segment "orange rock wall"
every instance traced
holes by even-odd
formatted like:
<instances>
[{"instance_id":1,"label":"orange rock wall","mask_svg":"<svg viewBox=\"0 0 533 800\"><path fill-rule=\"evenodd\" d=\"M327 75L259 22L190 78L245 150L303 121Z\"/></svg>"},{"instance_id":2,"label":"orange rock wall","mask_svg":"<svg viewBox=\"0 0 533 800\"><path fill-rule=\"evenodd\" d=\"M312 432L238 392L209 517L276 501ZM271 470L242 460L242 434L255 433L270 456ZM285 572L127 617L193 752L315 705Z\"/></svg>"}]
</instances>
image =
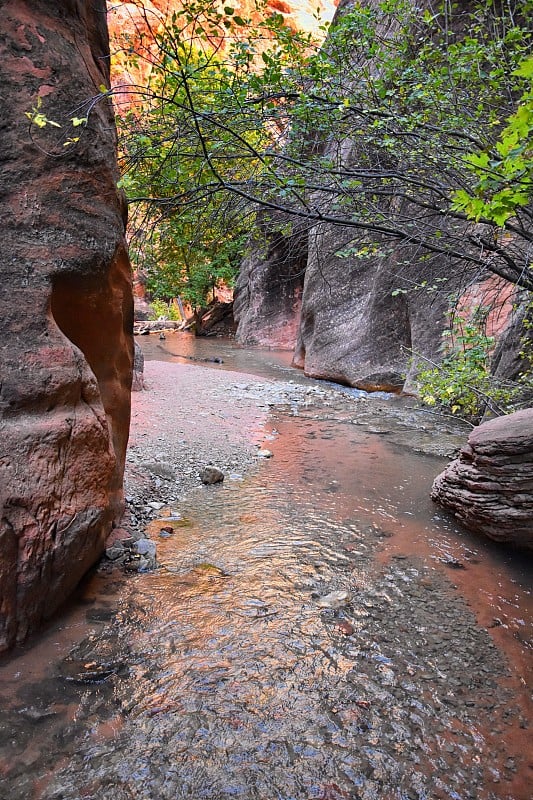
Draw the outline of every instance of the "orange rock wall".
<instances>
[{"instance_id":1,"label":"orange rock wall","mask_svg":"<svg viewBox=\"0 0 533 800\"><path fill-rule=\"evenodd\" d=\"M133 349L131 276L124 238L124 205L116 190L116 146L113 111L107 99L90 108L86 100L98 95L101 84L109 85L109 56L105 0L64 0L6 0L2 3L0 49L2 109L2 148L0 154L0 224L2 232L2 286L0 308L3 330L0 358L0 651L20 642L57 608L104 549L104 541L123 510L122 479L129 422ZM37 107L37 97L42 97L41 112L62 127L30 125L25 113ZM72 128L71 118L88 116L86 127Z\"/></svg>"},{"instance_id":2,"label":"orange rock wall","mask_svg":"<svg viewBox=\"0 0 533 800\"><path fill-rule=\"evenodd\" d=\"M187 4L182 0L109 0L107 4L108 10L108 22L110 34L112 58L112 80L116 91L115 102L118 110L135 104L138 95L133 87L142 85L150 71L150 49L154 33L162 30L171 18L173 12L181 10ZM319 25L332 18L338 0L267 0L264 14L282 14L286 25L295 30L318 31ZM261 19L254 0L221 0L210 5L223 11L224 7L231 7L243 18L252 18L256 24ZM126 63L128 50L134 50L142 55L136 66ZM320 17L320 23L317 18L318 13Z\"/></svg>"}]
</instances>

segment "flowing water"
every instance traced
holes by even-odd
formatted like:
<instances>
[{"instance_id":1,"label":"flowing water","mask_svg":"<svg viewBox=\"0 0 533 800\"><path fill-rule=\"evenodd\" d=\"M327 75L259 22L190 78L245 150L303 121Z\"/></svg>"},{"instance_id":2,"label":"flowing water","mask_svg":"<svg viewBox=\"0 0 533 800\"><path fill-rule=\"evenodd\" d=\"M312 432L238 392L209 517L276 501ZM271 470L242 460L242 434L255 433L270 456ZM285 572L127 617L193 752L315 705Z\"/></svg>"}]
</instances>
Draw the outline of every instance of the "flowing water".
<instances>
[{"instance_id":1,"label":"flowing water","mask_svg":"<svg viewBox=\"0 0 533 800\"><path fill-rule=\"evenodd\" d=\"M274 455L241 483L227 483L193 492L177 514L165 509L149 530L158 543L159 571L126 577L99 571L82 587L78 600L34 645L6 660L1 669L0 752L0 797L12 800L92 798L294 800L432 800L436 799L523 800L530 797L532 771L529 697L531 673L531 564L524 555L487 544L458 529L427 500L431 480L445 462L415 453L354 422L352 416L317 407L274 413L264 437ZM180 346L179 357L223 358L219 366L286 378L290 370L286 355L246 351L218 341ZM144 353L161 358L160 343L149 342ZM177 344L165 345L167 358L176 358ZM161 540L160 527L172 525L174 533Z\"/></svg>"}]
</instances>

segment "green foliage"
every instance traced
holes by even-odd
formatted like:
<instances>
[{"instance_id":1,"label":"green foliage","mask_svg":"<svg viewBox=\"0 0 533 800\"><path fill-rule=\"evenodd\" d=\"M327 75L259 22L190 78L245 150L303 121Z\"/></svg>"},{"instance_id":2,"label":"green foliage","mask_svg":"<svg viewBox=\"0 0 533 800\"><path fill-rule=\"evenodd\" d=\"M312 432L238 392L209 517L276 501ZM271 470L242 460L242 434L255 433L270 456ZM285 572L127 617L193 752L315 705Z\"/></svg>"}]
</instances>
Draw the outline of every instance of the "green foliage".
<instances>
[{"instance_id":1,"label":"green foliage","mask_svg":"<svg viewBox=\"0 0 533 800\"><path fill-rule=\"evenodd\" d=\"M166 302L155 298L150 304L152 308L152 318L157 319L163 317L170 320L179 321L181 320L179 310L175 304L171 302Z\"/></svg>"},{"instance_id":2,"label":"green foliage","mask_svg":"<svg viewBox=\"0 0 533 800\"><path fill-rule=\"evenodd\" d=\"M507 413L515 409L521 398L533 390L533 373L529 370L524 371L515 382L503 382L495 380L490 368L495 339L487 334L485 329L489 307L477 307L469 320L455 312L451 327L444 335L444 356L441 362L418 372L417 381L420 399L427 405L440 407L472 422L478 422L486 411L499 415ZM523 359L533 364L530 353L522 352Z\"/></svg>"},{"instance_id":3,"label":"green foliage","mask_svg":"<svg viewBox=\"0 0 533 800\"><path fill-rule=\"evenodd\" d=\"M487 269L525 288L533 289L531 255L533 209L531 199L531 28L532 0L510 0L503 5L480 0L467 4L440 3L424 13L407 0L385 0L377 4L356 3L341 10L324 46L286 26L283 17L259 2L253 20L240 17L230 5L218 9L208 0L195 0L174 14L172 23L158 27L156 51L145 46L125 59L149 61L150 78L134 110L123 123L124 166L130 203L140 202L153 225L178 213L186 228L206 226L207 260L212 258L228 210L238 236L252 226L249 214L262 207L307 220L311 226L325 222L355 229L351 258L366 258L369 234L410 259L414 248L422 268L421 254Z\"/></svg>"},{"instance_id":4,"label":"green foliage","mask_svg":"<svg viewBox=\"0 0 533 800\"><path fill-rule=\"evenodd\" d=\"M271 168L265 151L274 136L266 118L262 119L255 105L248 106L250 89L281 81L282 65L288 65L300 34L287 33L281 15L268 16L255 27L226 7L223 15L209 3L197 2L176 11L171 22L156 36L156 55L152 58L146 88L138 102L119 119L123 172L122 185L134 210L132 217L134 261L148 274L148 288L159 298L180 295L195 307L206 305L218 284L232 285L255 219L246 198L246 187L256 182L259 175L268 175L277 192L284 190L284 182ZM261 76L252 69L260 53L264 66ZM215 42L223 36L225 49L217 49ZM230 185L240 191L227 193ZM274 36L270 46L264 44Z\"/></svg>"},{"instance_id":5,"label":"green foliage","mask_svg":"<svg viewBox=\"0 0 533 800\"><path fill-rule=\"evenodd\" d=\"M475 179L472 194L462 189L455 192L453 196L453 208L464 211L468 217L478 222L482 218L495 222L500 227L516 215L518 209L526 207L530 204L533 191L533 90L529 89L523 93L518 102L517 109L508 119L496 142L494 151L487 151L465 157L465 166ZM530 83L533 76L533 55L523 61L513 74L518 77L526 78Z\"/></svg>"}]
</instances>

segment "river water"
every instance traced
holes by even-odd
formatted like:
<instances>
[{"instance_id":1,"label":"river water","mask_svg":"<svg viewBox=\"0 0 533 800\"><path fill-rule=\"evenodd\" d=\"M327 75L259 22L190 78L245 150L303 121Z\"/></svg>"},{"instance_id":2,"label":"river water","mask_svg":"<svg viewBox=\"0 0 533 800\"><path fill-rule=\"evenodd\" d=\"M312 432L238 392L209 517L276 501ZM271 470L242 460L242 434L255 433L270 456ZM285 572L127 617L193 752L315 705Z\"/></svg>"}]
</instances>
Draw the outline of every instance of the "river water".
<instances>
[{"instance_id":1,"label":"river water","mask_svg":"<svg viewBox=\"0 0 533 800\"><path fill-rule=\"evenodd\" d=\"M531 687L531 562L522 554L493 546L462 532L427 500L430 483L445 461L411 451L402 441L370 426L354 424L353 414L312 405L273 412L264 438L273 455L244 480L193 492L169 524L165 508L149 529L158 546L159 571L127 577L100 569L81 587L78 599L41 638L1 665L0 754L0 797L12 800L223 798L270 800L438 800L525 800L530 797L532 765L529 694ZM290 369L288 354L243 350L221 340L158 342L143 342L146 358L185 359L223 358L212 368L251 371L268 379L307 380ZM161 540L159 529L170 524L175 533Z\"/></svg>"}]
</instances>

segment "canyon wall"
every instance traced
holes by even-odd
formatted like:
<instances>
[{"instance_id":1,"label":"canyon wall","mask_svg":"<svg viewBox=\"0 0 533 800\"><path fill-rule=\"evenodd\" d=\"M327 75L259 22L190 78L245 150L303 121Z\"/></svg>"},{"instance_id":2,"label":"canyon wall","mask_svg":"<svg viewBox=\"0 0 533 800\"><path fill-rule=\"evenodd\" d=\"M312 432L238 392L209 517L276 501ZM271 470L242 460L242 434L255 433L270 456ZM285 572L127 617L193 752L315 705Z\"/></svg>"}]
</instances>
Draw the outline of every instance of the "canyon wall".
<instances>
[{"instance_id":1,"label":"canyon wall","mask_svg":"<svg viewBox=\"0 0 533 800\"><path fill-rule=\"evenodd\" d=\"M0 302L3 329L0 364L0 651L21 641L58 607L103 550L105 539L123 513L122 479L128 433L133 350L130 266L124 240L125 204L116 189L116 145L113 109L107 97L93 106L90 102L109 81L109 51L105 0L63 0L6 0L1 4L0 35L0 87L2 96L0 174L3 283ZM86 121L76 127L71 124L75 118Z\"/></svg>"},{"instance_id":2,"label":"canyon wall","mask_svg":"<svg viewBox=\"0 0 533 800\"><path fill-rule=\"evenodd\" d=\"M299 221L297 234L279 233L290 228L290 219L284 219L285 225L277 225L275 220L269 227L263 224L262 239L242 263L236 287L234 308L238 340L249 345L280 346L294 350L294 363L312 377L331 380L366 390L414 391L418 366L441 360L442 335L449 325L448 314L451 296L463 297L462 309L488 303L504 285L482 267L437 253L423 254L417 245L389 240L375 233L359 232L354 228L320 222L308 225L307 234ZM334 164L342 164L347 170L369 163L369 151L349 132L341 142L335 136L322 142L322 152ZM310 193L309 203L330 216L332 200L324 193ZM511 306L507 292L496 310L500 334L507 323ZM396 23L392 14L382 23L384 39L395 36ZM333 24L354 5L352 0L342 0ZM394 173L397 153L376 156L377 163L383 157ZM379 3L375 0L362 2L378 15ZM395 198L389 201L398 211L407 201ZM462 231L460 222L454 229L460 251ZM431 7L431 3L423 2L417 5L421 12ZM379 71L379 64L367 62L368 69ZM405 207L404 219L409 219L412 209Z\"/></svg>"}]
</instances>

